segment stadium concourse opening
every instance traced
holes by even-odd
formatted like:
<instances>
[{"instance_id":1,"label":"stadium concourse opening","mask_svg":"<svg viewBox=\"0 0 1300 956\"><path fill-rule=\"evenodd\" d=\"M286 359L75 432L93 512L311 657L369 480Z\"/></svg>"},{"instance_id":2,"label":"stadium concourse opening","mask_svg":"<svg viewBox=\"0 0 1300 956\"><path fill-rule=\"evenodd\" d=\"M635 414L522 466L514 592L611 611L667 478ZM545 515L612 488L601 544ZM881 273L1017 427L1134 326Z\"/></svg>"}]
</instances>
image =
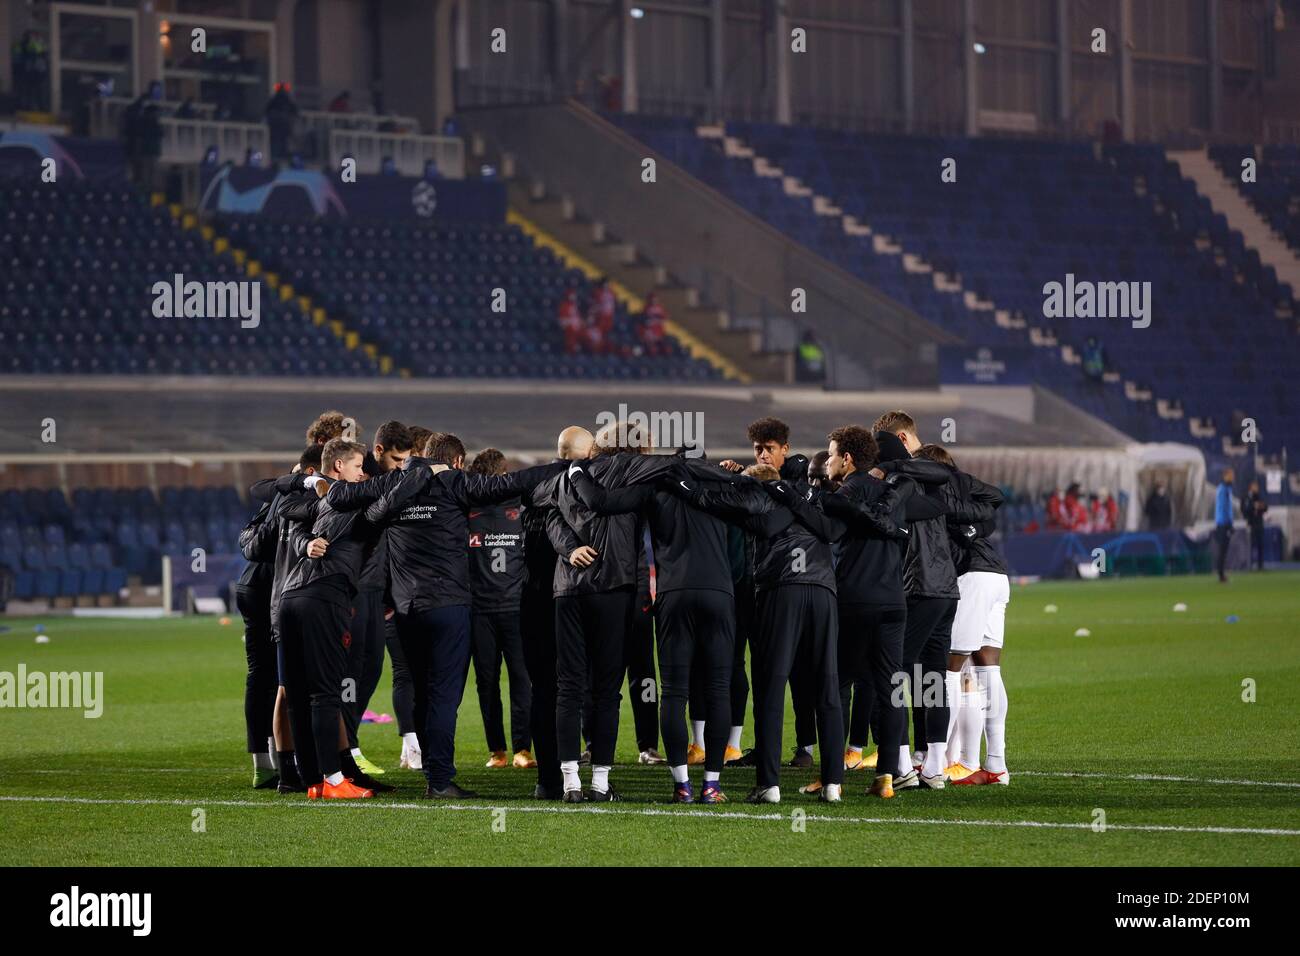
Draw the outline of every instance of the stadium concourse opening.
<instances>
[{"instance_id":1,"label":"stadium concourse opening","mask_svg":"<svg viewBox=\"0 0 1300 956\"><path fill-rule=\"evenodd\" d=\"M0 715L0 866L143 867L114 915L111 887L76 872L19 915L161 935L178 911L159 867L238 865L250 899L257 865L938 866L1095 867L1258 867L1300 863L1297 672L1300 307L1300 2L661 0L38 4L0 0ZM1113 928L1167 909L1175 927L1240 928L1254 905L1230 873L1202 900L1149 896L1161 877L1139 872L1080 900L1071 926ZM1058 914L1065 881L988 884L981 933L1001 940L1012 909ZM872 904L914 908L915 881L884 881ZM291 902L275 931L307 929ZM350 929L365 917L338 897Z\"/></svg>"}]
</instances>

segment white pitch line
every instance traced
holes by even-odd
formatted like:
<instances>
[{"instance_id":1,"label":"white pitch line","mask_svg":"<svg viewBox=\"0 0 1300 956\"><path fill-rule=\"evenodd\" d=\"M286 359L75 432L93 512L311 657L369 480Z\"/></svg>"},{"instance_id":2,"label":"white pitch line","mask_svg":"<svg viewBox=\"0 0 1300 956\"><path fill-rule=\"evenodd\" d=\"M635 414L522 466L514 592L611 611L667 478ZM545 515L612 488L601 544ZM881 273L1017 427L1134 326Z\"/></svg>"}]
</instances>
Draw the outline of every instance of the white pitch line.
<instances>
[{"instance_id":1,"label":"white pitch line","mask_svg":"<svg viewBox=\"0 0 1300 956\"><path fill-rule=\"evenodd\" d=\"M1016 771L1015 776L1053 777L1058 778L1119 779L1138 781L1149 781L1214 784L1219 785L1280 787L1287 788L1300 788L1300 782L1276 781L1263 781L1244 779L1205 778L1146 774L1111 774L1091 772L1054 772Z\"/></svg>"},{"instance_id":2,"label":"white pitch line","mask_svg":"<svg viewBox=\"0 0 1300 956\"><path fill-rule=\"evenodd\" d=\"M762 821L788 821L791 817L779 812L676 810L653 808L611 808L591 806L557 807L529 805L518 806L411 803L376 801L344 801L334 805L367 812L379 809L437 812L445 811L493 812L499 810L527 813L568 814L579 813L634 816L690 817L729 820ZM232 800L127 799L0 795L0 802L59 803L82 805L164 806L312 809L318 804L300 800L289 802L267 802ZM816 822L874 825L916 825L1093 830L1093 823L916 818L843 817L806 813L803 819ZM1223 827L1217 826L1201 827L1147 824L1108 824L1105 829L1141 832L1175 832L1300 837L1300 829Z\"/></svg>"},{"instance_id":3,"label":"white pitch line","mask_svg":"<svg viewBox=\"0 0 1300 956\"><path fill-rule=\"evenodd\" d=\"M1055 772L1015 770L1013 776L1053 778L1072 778L1167 782L1198 784L1292 788L1300 789L1300 781L1270 781L1243 779L1209 778L1145 774L1113 774L1093 772ZM104 768L93 768L93 773L197 773L213 775L246 772L228 767L137 768L133 767L108 767ZM0 779L7 775L20 776L30 774L50 774L83 775L87 768L76 769L48 769L0 770Z\"/></svg>"}]
</instances>

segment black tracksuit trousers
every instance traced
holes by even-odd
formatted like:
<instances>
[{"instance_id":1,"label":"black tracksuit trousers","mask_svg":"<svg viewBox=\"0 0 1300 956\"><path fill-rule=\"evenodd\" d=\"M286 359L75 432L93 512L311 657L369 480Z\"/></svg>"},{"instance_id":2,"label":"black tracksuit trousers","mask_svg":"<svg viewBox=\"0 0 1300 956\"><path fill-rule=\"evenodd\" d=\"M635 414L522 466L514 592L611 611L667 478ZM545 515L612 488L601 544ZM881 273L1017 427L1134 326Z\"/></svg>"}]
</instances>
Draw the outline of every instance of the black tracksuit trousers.
<instances>
[{"instance_id":1,"label":"black tracksuit trousers","mask_svg":"<svg viewBox=\"0 0 1300 956\"><path fill-rule=\"evenodd\" d=\"M638 751L656 749L659 741L659 692L655 668L655 629L653 608L646 595L636 601L633 613L633 622L627 633L625 648L625 664Z\"/></svg>"},{"instance_id":2,"label":"black tracksuit trousers","mask_svg":"<svg viewBox=\"0 0 1300 956\"><path fill-rule=\"evenodd\" d=\"M344 701L343 716L350 746L354 748L359 746L357 734L359 724L382 675L385 645L383 592L379 590L360 591L355 597L351 625L352 638L348 658L348 676L354 680L352 699Z\"/></svg>"},{"instance_id":3,"label":"black tracksuit trousers","mask_svg":"<svg viewBox=\"0 0 1300 956\"><path fill-rule=\"evenodd\" d=\"M733 666L731 682L731 727L744 726L747 701L750 693L750 684L746 672L746 648L756 628L754 599L737 596L735 600L736 634L734 645Z\"/></svg>"},{"instance_id":4,"label":"black tracksuit trousers","mask_svg":"<svg viewBox=\"0 0 1300 956\"><path fill-rule=\"evenodd\" d=\"M645 594L637 597L631 624L626 633L625 650L625 667L637 746L639 752L657 748L659 735L659 693L655 671L653 606ZM594 719L593 700L589 691L584 701L583 720L583 736L589 747Z\"/></svg>"},{"instance_id":5,"label":"black tracksuit trousers","mask_svg":"<svg viewBox=\"0 0 1300 956\"><path fill-rule=\"evenodd\" d=\"M532 692L523 652L519 608L488 613L473 612L471 619L472 653L476 679L476 688L489 751L494 753L506 751L506 737L500 687L501 662L504 657L508 676L511 719L511 751L516 752L531 748L530 726L532 701Z\"/></svg>"},{"instance_id":6,"label":"black tracksuit trousers","mask_svg":"<svg viewBox=\"0 0 1300 956\"><path fill-rule=\"evenodd\" d=\"M866 747L870 733L871 701L875 696L867 689L866 681L860 680L850 684L852 693L847 703L842 693L842 707L846 725L846 741L849 746ZM845 672L841 666L841 676Z\"/></svg>"},{"instance_id":7,"label":"black tracksuit trousers","mask_svg":"<svg viewBox=\"0 0 1300 956\"><path fill-rule=\"evenodd\" d=\"M922 713L922 722L917 725L916 749L921 749L921 743L946 742L950 712L944 682L951 645L951 632L958 600L943 598L908 598L903 653L903 670L911 684L911 699L914 712L919 708ZM905 718L896 738L896 745L901 746L907 743L907 722ZM916 686L916 666L920 664L921 686Z\"/></svg>"},{"instance_id":8,"label":"black tracksuit trousers","mask_svg":"<svg viewBox=\"0 0 1300 956\"><path fill-rule=\"evenodd\" d=\"M522 646L532 694L530 724L534 753L538 766L538 785L558 795L563 787L557 748L557 675L556 608L548 580L543 588L525 587L521 599L520 615Z\"/></svg>"},{"instance_id":9,"label":"black tracksuit trousers","mask_svg":"<svg viewBox=\"0 0 1300 956\"><path fill-rule=\"evenodd\" d=\"M811 746L817 742L817 724L816 720L817 708L817 691L818 675L804 673L801 663L796 657L790 677L790 690L795 719L795 738L797 747Z\"/></svg>"},{"instance_id":10,"label":"black tracksuit trousers","mask_svg":"<svg viewBox=\"0 0 1300 956\"><path fill-rule=\"evenodd\" d=\"M752 659L758 787L764 788L778 785L785 710L785 689L796 664L809 684L820 745L822 784L841 784L843 780L844 729L841 708L837 655L838 611L834 592L818 585L786 584L758 593L758 630L752 643Z\"/></svg>"},{"instance_id":11,"label":"black tracksuit trousers","mask_svg":"<svg viewBox=\"0 0 1300 956\"><path fill-rule=\"evenodd\" d=\"M411 672L398 634L395 615L383 621L384 639L391 665L392 675L392 701L399 736L404 736L409 733L417 733L414 717L414 688Z\"/></svg>"},{"instance_id":12,"label":"black tracksuit trousers","mask_svg":"<svg viewBox=\"0 0 1300 956\"><path fill-rule=\"evenodd\" d=\"M235 590L236 604L245 624L244 639L247 667L244 703L248 753L267 753L268 739L272 734L272 724L278 687L278 675L275 647L271 640L271 629L269 596L264 590L237 586Z\"/></svg>"},{"instance_id":13,"label":"black tracksuit trousers","mask_svg":"<svg viewBox=\"0 0 1300 956\"><path fill-rule=\"evenodd\" d=\"M855 691L854 710L867 715L878 752L876 773L898 775L898 745L906 725L906 716L903 707L894 705L895 677L901 671L905 628L908 617L907 608L859 604L847 604L839 606L839 634L838 651L841 704L847 708L850 691Z\"/></svg>"},{"instance_id":14,"label":"black tracksuit trousers","mask_svg":"<svg viewBox=\"0 0 1300 956\"><path fill-rule=\"evenodd\" d=\"M731 710L730 687L734 658L734 604L730 594L713 589L678 589L656 594L655 619L662 692L660 712L661 733L669 766L686 765L688 739L686 712L691 692L693 671L699 669L700 686L704 695L705 721L705 771L721 771L729 734Z\"/></svg>"},{"instance_id":15,"label":"black tracksuit trousers","mask_svg":"<svg viewBox=\"0 0 1300 956\"><path fill-rule=\"evenodd\" d=\"M349 643L350 608L312 595L308 588L282 596L280 607L280 637L285 646L285 685L296 753L304 782L310 785L342 769L338 741L343 682L347 675Z\"/></svg>"},{"instance_id":16,"label":"black tracksuit trousers","mask_svg":"<svg viewBox=\"0 0 1300 956\"><path fill-rule=\"evenodd\" d=\"M632 626L636 595L634 586L591 594L556 597L555 603L556 677L557 690L555 719L558 759L561 763L579 761L582 744L582 716L585 698L589 687L593 703L591 734L592 765L612 766L617 739L626 631Z\"/></svg>"}]
</instances>

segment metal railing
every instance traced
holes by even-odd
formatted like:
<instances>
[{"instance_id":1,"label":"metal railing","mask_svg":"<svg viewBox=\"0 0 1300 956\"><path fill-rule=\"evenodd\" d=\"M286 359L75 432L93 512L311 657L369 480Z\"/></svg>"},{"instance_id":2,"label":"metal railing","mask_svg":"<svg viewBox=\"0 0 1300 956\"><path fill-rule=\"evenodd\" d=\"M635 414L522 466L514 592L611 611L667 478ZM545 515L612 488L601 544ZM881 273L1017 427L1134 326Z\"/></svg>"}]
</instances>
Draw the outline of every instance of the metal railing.
<instances>
[{"instance_id":1,"label":"metal railing","mask_svg":"<svg viewBox=\"0 0 1300 956\"><path fill-rule=\"evenodd\" d=\"M331 129L328 138L328 154L330 167L337 168L343 158L351 157L356 160L358 173L371 174L379 172L384 158L391 157L399 174L407 176L422 176L427 162L433 159L443 177L454 179L464 178L464 143L460 138L355 130Z\"/></svg>"},{"instance_id":2,"label":"metal railing","mask_svg":"<svg viewBox=\"0 0 1300 956\"><path fill-rule=\"evenodd\" d=\"M121 134L121 116L134 100L129 97L104 97L94 101L91 113L91 137L115 139ZM166 117L173 116L178 108L182 105L180 101L166 100L151 101ZM210 119L217 109L213 103L191 102L191 106L201 119Z\"/></svg>"},{"instance_id":3,"label":"metal railing","mask_svg":"<svg viewBox=\"0 0 1300 956\"><path fill-rule=\"evenodd\" d=\"M216 147L219 161L242 162L249 148L267 153L269 149L269 130L265 124L240 123L197 119L180 119L165 116L160 121L163 132L161 158L162 162L183 163L196 163L201 161L210 147Z\"/></svg>"}]
</instances>

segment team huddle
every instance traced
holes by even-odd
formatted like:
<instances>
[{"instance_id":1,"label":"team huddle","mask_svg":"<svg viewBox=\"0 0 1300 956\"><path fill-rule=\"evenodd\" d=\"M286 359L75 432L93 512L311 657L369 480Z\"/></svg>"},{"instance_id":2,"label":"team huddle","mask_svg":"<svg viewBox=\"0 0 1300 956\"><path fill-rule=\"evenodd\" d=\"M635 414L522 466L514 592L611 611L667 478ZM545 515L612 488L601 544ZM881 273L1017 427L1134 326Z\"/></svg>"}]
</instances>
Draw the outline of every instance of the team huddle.
<instances>
[{"instance_id":1,"label":"team huddle","mask_svg":"<svg viewBox=\"0 0 1300 956\"><path fill-rule=\"evenodd\" d=\"M657 451L638 427L620 421L593 433L575 424L560 432L554 462L507 473L502 452L486 448L468 464L458 437L387 421L369 446L353 440L356 424L336 411L323 414L308 428L306 449L292 472L249 489L261 508L239 537L248 565L235 588L249 662L244 711L255 786L322 799L363 799L391 789L359 748L357 732L389 656L402 766L423 771L429 800L477 797L454 781L456 720L472 661L490 757L487 767L537 768L536 798L571 803L621 801L611 781L624 681L628 684L640 763L667 765L673 802L724 803L723 770L752 765L758 779L746 802L777 803L788 684L795 714L793 766L821 765L819 778L800 792L840 802L846 771L875 771L866 794L891 799L899 790L1006 784L1005 721L1008 701L999 669L1009 585L1006 566L990 540L1002 493L959 469L945 447L920 443L913 418L897 410L880 416L872 428L836 427L813 460L791 453L789 428L776 418L759 419L747 430L755 461L710 463L701 447ZM511 740L507 743L499 680L503 660L508 673ZM754 748L739 748L752 690ZM696 796L687 768L703 764L703 788Z\"/></svg>"}]
</instances>

